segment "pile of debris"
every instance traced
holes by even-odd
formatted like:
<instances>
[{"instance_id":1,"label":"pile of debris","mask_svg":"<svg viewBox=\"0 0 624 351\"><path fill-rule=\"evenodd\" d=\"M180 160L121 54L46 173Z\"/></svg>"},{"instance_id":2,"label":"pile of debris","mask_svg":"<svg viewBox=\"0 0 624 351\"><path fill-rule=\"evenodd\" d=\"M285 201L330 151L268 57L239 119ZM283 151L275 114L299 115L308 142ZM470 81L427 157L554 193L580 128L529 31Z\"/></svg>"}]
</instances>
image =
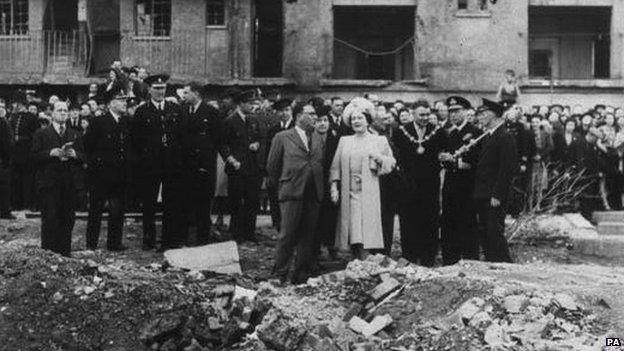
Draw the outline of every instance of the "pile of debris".
<instances>
[{"instance_id":1,"label":"pile of debris","mask_svg":"<svg viewBox=\"0 0 624 351\"><path fill-rule=\"evenodd\" d=\"M460 270L430 269L380 255L371 256L366 261L351 261L346 269L310 279L307 284L282 287L266 282L256 284L240 275L226 275L197 270L187 270L160 263L140 265L133 261L100 256L96 253L75 253L76 258L66 259L37 248L3 249L0 245L0 334L6 347L12 349L30 349L207 350L318 350L331 351L366 350L477 349L481 348L525 350L548 349L585 350L603 344L607 328L600 319L573 296L514 285L503 281L469 278Z\"/></svg>"}]
</instances>

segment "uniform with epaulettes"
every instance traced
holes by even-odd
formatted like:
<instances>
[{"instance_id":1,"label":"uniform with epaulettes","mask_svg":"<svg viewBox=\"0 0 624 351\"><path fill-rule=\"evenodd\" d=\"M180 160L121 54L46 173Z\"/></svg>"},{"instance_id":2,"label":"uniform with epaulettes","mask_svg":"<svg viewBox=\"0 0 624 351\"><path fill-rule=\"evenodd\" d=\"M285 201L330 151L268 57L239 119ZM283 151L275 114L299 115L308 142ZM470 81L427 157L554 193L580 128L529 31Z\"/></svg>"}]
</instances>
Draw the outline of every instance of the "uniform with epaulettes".
<instances>
[{"instance_id":1,"label":"uniform with epaulettes","mask_svg":"<svg viewBox=\"0 0 624 351\"><path fill-rule=\"evenodd\" d=\"M143 230L144 234L143 243L146 249L153 248L155 244L155 214L160 184L162 183L163 224L162 231L162 243L161 250L181 246L186 241L185 199L187 190L188 160L188 129L187 120L178 104L165 100L156 102L152 99L137 108L131 124L131 141L137 160L137 168L136 180L140 189L140 195L143 206ZM160 75L155 78L149 77L144 81L152 86L156 83L163 84L167 80L161 78L165 75Z\"/></svg>"},{"instance_id":2,"label":"uniform with epaulettes","mask_svg":"<svg viewBox=\"0 0 624 351\"><path fill-rule=\"evenodd\" d=\"M36 116L26 111L22 111L13 115L10 121L14 139L12 151L11 163L12 189L12 204L14 209L34 208L34 176L32 148L33 137L35 133L39 128L39 124Z\"/></svg>"},{"instance_id":3,"label":"uniform with epaulettes","mask_svg":"<svg viewBox=\"0 0 624 351\"><path fill-rule=\"evenodd\" d=\"M443 261L444 265L451 265L462 259L479 260L479 248L477 230L477 220L473 195L475 178L475 171L479 154L478 145L474 145L465 152L458 156L451 162L443 162L442 166L446 169L442 194L441 245ZM454 125L448 129L448 136L446 150L449 154L454 154L463 147L467 147L470 143L482 134L481 130L464 120L459 126ZM447 101L450 114L459 113L453 111L471 108L471 104L465 99L461 97L450 97Z\"/></svg>"}]
</instances>

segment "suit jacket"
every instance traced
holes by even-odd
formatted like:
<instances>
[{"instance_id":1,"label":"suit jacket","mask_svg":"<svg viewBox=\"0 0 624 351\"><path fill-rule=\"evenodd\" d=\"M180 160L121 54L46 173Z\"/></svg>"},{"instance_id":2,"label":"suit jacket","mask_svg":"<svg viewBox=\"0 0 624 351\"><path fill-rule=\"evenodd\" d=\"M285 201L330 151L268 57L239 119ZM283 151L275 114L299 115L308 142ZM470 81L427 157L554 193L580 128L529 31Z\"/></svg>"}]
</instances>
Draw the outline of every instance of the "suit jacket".
<instances>
[{"instance_id":1,"label":"suit jacket","mask_svg":"<svg viewBox=\"0 0 624 351\"><path fill-rule=\"evenodd\" d=\"M507 130L503 124L495 130L493 134L485 138L482 148L477 166L475 178L475 186L474 197L477 199L489 199L493 197L504 203L508 197L512 179L518 167L516 143L513 136Z\"/></svg>"},{"instance_id":2,"label":"suit jacket","mask_svg":"<svg viewBox=\"0 0 624 351\"><path fill-rule=\"evenodd\" d=\"M188 150L189 142L187 120L178 105L165 100L164 111L158 110L152 102L149 101L137 108L131 123L130 136L132 148L137 157L137 166L139 171L145 174L156 174L160 173L175 174L183 173L187 170Z\"/></svg>"},{"instance_id":3,"label":"suit jacket","mask_svg":"<svg viewBox=\"0 0 624 351\"><path fill-rule=\"evenodd\" d=\"M430 139L422 144L426 151L422 154L417 153L418 146L411 142L409 138L400 130L395 131L392 138L392 144L394 145L395 157L397 161L398 171L403 189L403 198L413 200L415 195L422 194L434 194L439 191L440 177L440 173L441 167L438 158L439 153L445 149L447 141L447 136L445 130L439 129L435 134L431 134L436 127L427 124L425 135L432 135ZM415 137L417 136L416 128L413 123L405 125L406 132Z\"/></svg>"},{"instance_id":4,"label":"suit jacket","mask_svg":"<svg viewBox=\"0 0 624 351\"><path fill-rule=\"evenodd\" d=\"M552 155L552 161L559 164L561 167L574 169L582 164L582 138L579 134L575 133L572 134L572 142L568 145L566 142L564 133L555 133L553 139L554 149Z\"/></svg>"},{"instance_id":5,"label":"suit jacket","mask_svg":"<svg viewBox=\"0 0 624 351\"><path fill-rule=\"evenodd\" d=\"M278 189L278 201L300 200L304 199L305 191L310 182L314 182L318 202L322 201L324 194L324 187L323 166L324 144L321 136L315 133L311 133L311 149L309 153L296 129L293 128L288 130L278 133L273 140L269 153L267 168L269 185Z\"/></svg>"},{"instance_id":6,"label":"suit jacket","mask_svg":"<svg viewBox=\"0 0 624 351\"><path fill-rule=\"evenodd\" d=\"M81 134L67 127L63 138L58 134L52 125L42 129L38 130L33 137L33 147L32 151L36 169L35 178L37 189L41 190L53 187L58 186L64 182L69 182L77 189L83 188L82 166L84 161L84 152ZM50 151L55 148L60 148L68 142L73 142L73 146L78 158L61 161L59 158L50 156Z\"/></svg>"},{"instance_id":7,"label":"suit jacket","mask_svg":"<svg viewBox=\"0 0 624 351\"><path fill-rule=\"evenodd\" d=\"M66 123L67 123L67 127L76 131L81 132L83 131L81 125L80 121L81 123L82 118L79 117L74 123L71 119L71 118L68 119Z\"/></svg>"},{"instance_id":8,"label":"suit jacket","mask_svg":"<svg viewBox=\"0 0 624 351\"><path fill-rule=\"evenodd\" d=\"M343 118L341 115L339 123L335 123L334 118L334 116L330 114L329 119L330 125L328 133L332 134L333 136L338 138L338 139L343 136L347 136L355 134L354 133L353 129L348 125L344 123Z\"/></svg>"},{"instance_id":9,"label":"suit jacket","mask_svg":"<svg viewBox=\"0 0 624 351\"><path fill-rule=\"evenodd\" d=\"M0 169L9 167L9 161L10 163L12 141L13 139L10 127L8 121L4 118L0 118Z\"/></svg>"},{"instance_id":10,"label":"suit jacket","mask_svg":"<svg viewBox=\"0 0 624 351\"><path fill-rule=\"evenodd\" d=\"M129 121L128 116L120 116L118 123L109 111L104 115L93 119L84 136L84 145L88 168L88 173L91 179L96 180L101 180L110 183L117 184L126 182L129 175L128 147Z\"/></svg>"},{"instance_id":11,"label":"suit jacket","mask_svg":"<svg viewBox=\"0 0 624 351\"><path fill-rule=\"evenodd\" d=\"M223 137L222 124L218 110L202 101L195 112L188 109L188 122L190 142L189 157L189 166L194 175L200 176L204 180L210 194L214 193L214 189L216 178L216 157L218 152L227 157L225 148L223 144Z\"/></svg>"},{"instance_id":12,"label":"suit jacket","mask_svg":"<svg viewBox=\"0 0 624 351\"><path fill-rule=\"evenodd\" d=\"M251 116L246 116L245 121L236 111L224 120L223 131L225 150L225 157L232 155L237 161L241 163L241 169L235 170L230 163L226 163L225 172L231 174L260 175L259 150L254 152L249 149L250 144L257 142L261 142L259 127L256 120Z\"/></svg>"},{"instance_id":13,"label":"suit jacket","mask_svg":"<svg viewBox=\"0 0 624 351\"><path fill-rule=\"evenodd\" d=\"M30 161L32 147L33 137L35 133L40 127L37 117L31 113L25 112L19 112L10 118L10 123L15 140L12 152L12 160L13 164L26 165L32 162Z\"/></svg>"}]
</instances>

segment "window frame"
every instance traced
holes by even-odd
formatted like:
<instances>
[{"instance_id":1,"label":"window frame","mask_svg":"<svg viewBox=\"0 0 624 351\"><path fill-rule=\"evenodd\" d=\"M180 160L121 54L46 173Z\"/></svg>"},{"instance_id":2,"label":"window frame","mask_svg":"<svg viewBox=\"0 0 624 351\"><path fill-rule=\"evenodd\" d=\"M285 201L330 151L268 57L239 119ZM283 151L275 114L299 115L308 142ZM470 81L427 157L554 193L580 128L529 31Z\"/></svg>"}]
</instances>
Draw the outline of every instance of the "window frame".
<instances>
[{"instance_id":1,"label":"window frame","mask_svg":"<svg viewBox=\"0 0 624 351\"><path fill-rule=\"evenodd\" d=\"M456 4L456 9L455 16L461 18L489 18L492 16L490 6L490 0L458 0L454 3ZM461 1L466 1L466 7L461 9L459 5Z\"/></svg>"},{"instance_id":2,"label":"window frame","mask_svg":"<svg viewBox=\"0 0 624 351\"><path fill-rule=\"evenodd\" d=\"M205 27L207 28L222 29L227 28L228 22L228 12L229 14L228 5L228 1L226 0L206 0L205 5L206 6L205 11L205 23L206 21ZM209 24L208 21L208 10L212 2L213 3L218 3L216 2L221 2L223 6L223 23L221 24Z\"/></svg>"},{"instance_id":3,"label":"window frame","mask_svg":"<svg viewBox=\"0 0 624 351\"><path fill-rule=\"evenodd\" d=\"M172 4L173 0L134 0L134 39L143 39L152 38L158 40L165 40L171 37L172 25ZM169 9L168 18L168 28L166 34L157 34L155 29L153 20L154 18L155 1L168 2ZM148 14L152 16L151 20L150 33L146 34L142 33L139 33L139 18L138 7L139 3L149 3L151 7L151 12Z\"/></svg>"},{"instance_id":4,"label":"window frame","mask_svg":"<svg viewBox=\"0 0 624 351\"><path fill-rule=\"evenodd\" d=\"M28 35L30 30L29 25L30 16L29 11L29 0L0 0L8 4L10 8L8 29L7 33L2 31L5 28L0 28L0 37L23 37ZM18 9L23 8L21 7L25 7L25 12L21 12L20 15L24 17L25 21L22 23L26 30L16 30L16 24L15 20Z\"/></svg>"}]
</instances>

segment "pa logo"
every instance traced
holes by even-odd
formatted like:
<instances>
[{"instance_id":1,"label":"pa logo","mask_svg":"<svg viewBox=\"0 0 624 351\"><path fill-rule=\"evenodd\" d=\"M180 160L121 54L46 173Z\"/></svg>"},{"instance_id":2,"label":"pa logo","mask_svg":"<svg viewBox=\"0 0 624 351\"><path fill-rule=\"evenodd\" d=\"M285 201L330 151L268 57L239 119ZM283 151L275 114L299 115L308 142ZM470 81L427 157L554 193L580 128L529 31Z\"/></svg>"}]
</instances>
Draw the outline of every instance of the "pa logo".
<instances>
[{"instance_id":1,"label":"pa logo","mask_svg":"<svg viewBox=\"0 0 624 351\"><path fill-rule=\"evenodd\" d=\"M610 338L608 337L605 342L605 346L610 347L608 346L616 347L620 347L624 345L620 339L615 337Z\"/></svg>"}]
</instances>

